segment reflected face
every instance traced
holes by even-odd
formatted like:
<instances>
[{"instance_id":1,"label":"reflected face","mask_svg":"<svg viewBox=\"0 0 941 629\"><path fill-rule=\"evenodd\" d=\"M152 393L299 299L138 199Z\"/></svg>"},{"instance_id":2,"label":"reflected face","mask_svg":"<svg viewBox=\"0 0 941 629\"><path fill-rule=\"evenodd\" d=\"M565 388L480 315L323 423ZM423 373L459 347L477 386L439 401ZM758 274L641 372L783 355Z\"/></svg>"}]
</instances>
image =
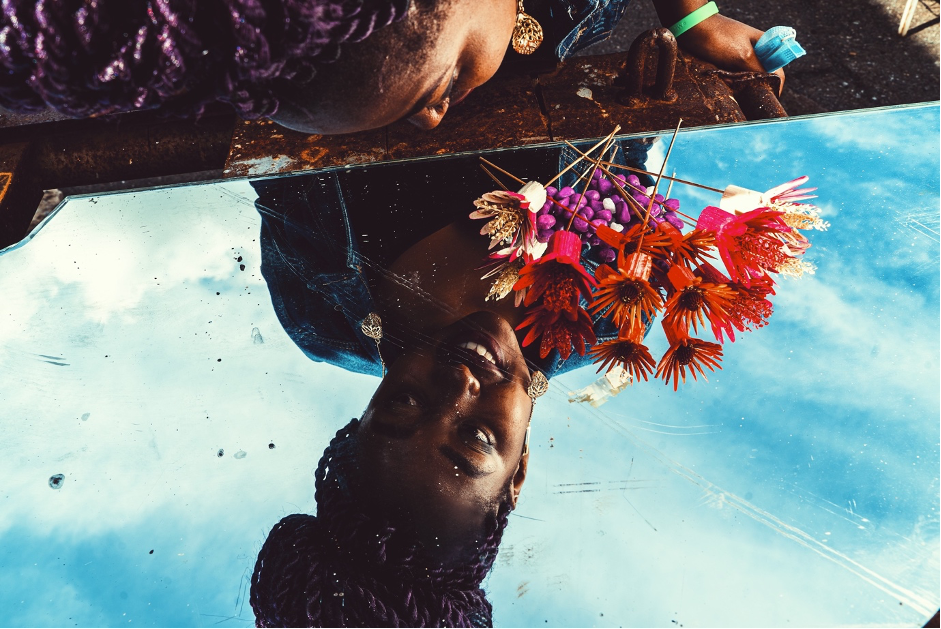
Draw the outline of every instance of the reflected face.
<instances>
[{"instance_id":1,"label":"reflected face","mask_svg":"<svg viewBox=\"0 0 941 629\"><path fill-rule=\"evenodd\" d=\"M505 320L490 312L477 312L461 320L428 339L427 347L410 348L393 362L364 415L360 429L361 457L364 482L371 500L378 501L414 526L420 537L442 561L453 558L463 544L479 535L488 516L495 514L500 502L509 498L514 503L525 478L528 457L521 456L533 403L526 392L531 378L512 328Z\"/></svg>"},{"instance_id":2,"label":"reflected face","mask_svg":"<svg viewBox=\"0 0 941 629\"><path fill-rule=\"evenodd\" d=\"M276 91L281 105L272 120L286 127L306 133L339 134L378 128L404 118L423 129L431 129L437 126L450 107L456 105L474 89L491 78L501 64L515 24L516 4L513 0L452 0L435 3L435 8L417 8L414 1L405 20L380 30L360 43L344 45L338 61L319 66L316 78L309 85L297 86L285 83Z\"/></svg>"}]
</instances>

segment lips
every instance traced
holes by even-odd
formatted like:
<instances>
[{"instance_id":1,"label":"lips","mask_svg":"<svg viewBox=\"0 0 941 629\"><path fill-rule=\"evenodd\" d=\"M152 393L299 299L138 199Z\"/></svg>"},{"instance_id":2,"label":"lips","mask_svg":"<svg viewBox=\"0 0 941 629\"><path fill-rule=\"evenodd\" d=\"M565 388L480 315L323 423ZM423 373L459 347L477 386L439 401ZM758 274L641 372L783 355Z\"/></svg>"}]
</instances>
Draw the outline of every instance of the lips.
<instances>
[{"instance_id":1,"label":"lips","mask_svg":"<svg viewBox=\"0 0 941 629\"><path fill-rule=\"evenodd\" d=\"M466 99L474 90L474 88L471 88L460 93L452 96L451 101L449 105L451 107L456 106Z\"/></svg>"},{"instance_id":2,"label":"lips","mask_svg":"<svg viewBox=\"0 0 941 629\"><path fill-rule=\"evenodd\" d=\"M490 380L495 377L503 380L509 377L507 363L504 352L495 339L485 332L467 329L460 329L451 335L439 346L438 353L440 362L463 364L470 368L474 375L480 379Z\"/></svg>"}]
</instances>

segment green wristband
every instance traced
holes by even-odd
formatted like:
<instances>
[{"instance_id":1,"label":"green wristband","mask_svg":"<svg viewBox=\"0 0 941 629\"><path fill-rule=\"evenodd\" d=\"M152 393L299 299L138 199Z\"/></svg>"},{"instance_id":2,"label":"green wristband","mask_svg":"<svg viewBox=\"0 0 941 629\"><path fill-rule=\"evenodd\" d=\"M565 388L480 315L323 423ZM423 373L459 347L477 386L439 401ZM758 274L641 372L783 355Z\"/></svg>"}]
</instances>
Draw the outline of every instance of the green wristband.
<instances>
[{"instance_id":1,"label":"green wristband","mask_svg":"<svg viewBox=\"0 0 941 629\"><path fill-rule=\"evenodd\" d=\"M703 21L719 12L715 2L710 1L677 22L669 28L675 37L678 37Z\"/></svg>"}]
</instances>

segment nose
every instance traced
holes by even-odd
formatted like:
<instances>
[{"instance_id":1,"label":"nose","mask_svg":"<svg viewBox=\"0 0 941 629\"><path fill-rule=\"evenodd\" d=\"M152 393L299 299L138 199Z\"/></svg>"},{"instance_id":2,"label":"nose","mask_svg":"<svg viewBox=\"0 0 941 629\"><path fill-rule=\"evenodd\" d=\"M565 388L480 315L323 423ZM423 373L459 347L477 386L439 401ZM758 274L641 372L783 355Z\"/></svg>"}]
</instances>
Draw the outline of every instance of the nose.
<instances>
[{"instance_id":1,"label":"nose","mask_svg":"<svg viewBox=\"0 0 941 629\"><path fill-rule=\"evenodd\" d=\"M449 106L449 100L445 100L441 105L434 107L428 107L424 108L417 113L408 118L408 121L420 129L425 130L431 130L437 127L440 123L447 111Z\"/></svg>"},{"instance_id":2,"label":"nose","mask_svg":"<svg viewBox=\"0 0 941 629\"><path fill-rule=\"evenodd\" d=\"M461 397L477 398L481 391L481 383L468 366L463 364L441 365L438 371L439 383L444 398Z\"/></svg>"}]
</instances>

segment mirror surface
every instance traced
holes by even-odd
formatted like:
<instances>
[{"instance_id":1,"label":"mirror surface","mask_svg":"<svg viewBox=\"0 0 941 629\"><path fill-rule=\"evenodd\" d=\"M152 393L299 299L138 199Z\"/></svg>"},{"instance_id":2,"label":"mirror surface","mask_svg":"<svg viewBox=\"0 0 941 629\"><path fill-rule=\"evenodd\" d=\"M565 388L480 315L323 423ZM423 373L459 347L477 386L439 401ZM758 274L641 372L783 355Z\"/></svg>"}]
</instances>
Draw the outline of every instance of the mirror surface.
<instances>
[{"instance_id":1,"label":"mirror surface","mask_svg":"<svg viewBox=\"0 0 941 629\"><path fill-rule=\"evenodd\" d=\"M806 258L818 268L799 280L780 278L770 324L725 344L722 370L674 390L660 381L641 382L596 406L571 400L600 377L590 365L555 376L533 412L528 475L485 587L496 626L763 626L922 625L939 606L939 110L935 104L679 132L667 168L681 178L719 188L732 183L761 192L806 173L829 231L813 233ZM380 380L308 358L284 328L261 270L263 251L256 188L299 177L266 182L235 181L68 199L25 241L0 253L0 604L7 625L251 626L249 586L257 555L273 526L287 514L315 512L314 473L324 447L350 418L361 416ZM388 186L429 187L436 201L453 185L461 216L474 209L469 201L495 186L476 170L476 155L336 172L352 213L373 211L402 226L396 238L423 221L441 220L430 207L420 215ZM486 158L525 178L554 176L561 145L491 152ZM715 192L676 184L671 193L690 214L720 201ZM670 135L650 144L645 168L659 170ZM647 340L655 358L668 348L657 326Z\"/></svg>"}]
</instances>

